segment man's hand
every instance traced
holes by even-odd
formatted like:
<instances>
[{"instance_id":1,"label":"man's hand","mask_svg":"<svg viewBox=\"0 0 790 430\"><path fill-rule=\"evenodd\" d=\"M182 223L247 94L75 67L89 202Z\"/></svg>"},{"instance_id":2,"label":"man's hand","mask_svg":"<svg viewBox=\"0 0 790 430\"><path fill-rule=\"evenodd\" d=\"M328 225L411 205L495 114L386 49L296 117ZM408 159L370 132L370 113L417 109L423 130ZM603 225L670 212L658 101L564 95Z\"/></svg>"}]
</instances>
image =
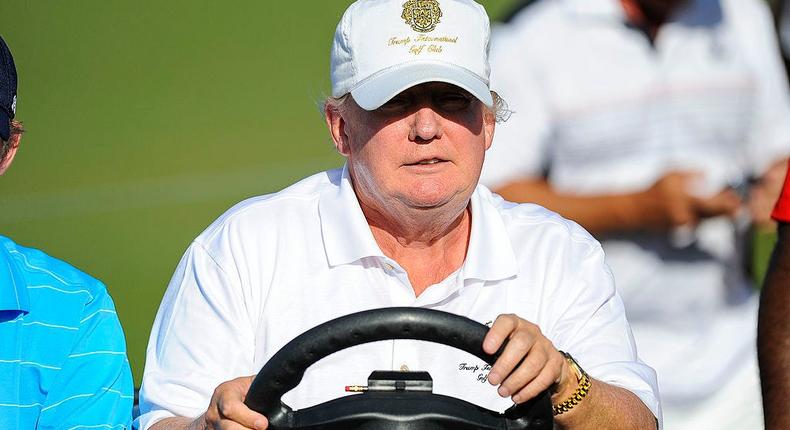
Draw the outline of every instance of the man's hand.
<instances>
[{"instance_id":1,"label":"man's hand","mask_svg":"<svg viewBox=\"0 0 790 430\"><path fill-rule=\"evenodd\" d=\"M647 190L640 194L640 202L639 206L642 217L646 225L657 229L664 229L684 226L693 227L702 219L719 216L735 216L741 204L741 200L734 190L726 189L712 196L700 196L694 192L696 182L702 180L699 173L684 171L670 172L657 181Z\"/></svg>"},{"instance_id":2,"label":"man's hand","mask_svg":"<svg viewBox=\"0 0 790 430\"><path fill-rule=\"evenodd\" d=\"M268 428L268 421L264 416L250 409L244 404L244 399L255 376L237 378L220 384L215 390L206 413L197 419L190 428L197 430L210 429L214 430L223 429L248 429L263 430Z\"/></svg>"},{"instance_id":3,"label":"man's hand","mask_svg":"<svg viewBox=\"0 0 790 430\"><path fill-rule=\"evenodd\" d=\"M576 382L575 376L564 358L549 340L541 332L538 326L515 315L499 315L484 339L483 350L489 354L495 353L506 339L509 342L489 373L488 380L493 385L500 385L498 392L503 397L512 396L513 403L522 403L528 401L555 384L556 394L574 391Z\"/></svg>"}]
</instances>

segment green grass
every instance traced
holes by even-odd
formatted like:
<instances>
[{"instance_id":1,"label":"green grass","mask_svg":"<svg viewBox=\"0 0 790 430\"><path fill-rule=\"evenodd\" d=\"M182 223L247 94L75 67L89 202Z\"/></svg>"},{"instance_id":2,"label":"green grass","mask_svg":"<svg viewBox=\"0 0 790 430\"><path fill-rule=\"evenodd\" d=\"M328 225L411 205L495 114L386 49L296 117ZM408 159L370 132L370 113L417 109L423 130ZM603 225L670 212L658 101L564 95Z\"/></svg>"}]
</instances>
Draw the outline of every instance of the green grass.
<instances>
[{"instance_id":1,"label":"green grass","mask_svg":"<svg viewBox=\"0 0 790 430\"><path fill-rule=\"evenodd\" d=\"M757 286L761 288L766 275L772 251L776 243L777 236L775 231L759 230L753 231L751 246L749 250L750 254L751 270L752 278Z\"/></svg>"},{"instance_id":2,"label":"green grass","mask_svg":"<svg viewBox=\"0 0 790 430\"><path fill-rule=\"evenodd\" d=\"M188 243L225 209L245 197L273 191L313 172L341 164L331 145L315 103L329 92L328 52L336 22L349 2L321 0L283 1L103 1L57 2L26 0L5 0L0 13L0 32L13 51L20 77L18 116L28 129L13 168L0 181L0 233L24 245L36 247L73 264L105 282L115 300L126 334L135 381L140 383L148 334L158 305L173 270ZM483 1L492 17L500 16L515 3L511 0Z\"/></svg>"}]
</instances>

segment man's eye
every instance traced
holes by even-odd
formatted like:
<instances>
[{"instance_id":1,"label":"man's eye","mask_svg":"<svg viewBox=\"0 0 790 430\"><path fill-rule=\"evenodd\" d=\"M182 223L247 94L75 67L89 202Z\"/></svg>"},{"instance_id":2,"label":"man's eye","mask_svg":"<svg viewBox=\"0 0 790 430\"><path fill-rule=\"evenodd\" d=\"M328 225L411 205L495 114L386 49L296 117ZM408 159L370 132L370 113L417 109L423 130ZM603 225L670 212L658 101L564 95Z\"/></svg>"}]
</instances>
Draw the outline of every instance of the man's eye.
<instances>
[{"instance_id":1,"label":"man's eye","mask_svg":"<svg viewBox=\"0 0 790 430\"><path fill-rule=\"evenodd\" d=\"M380 107L381 110L386 112L399 111L405 109L409 104L409 100L404 97L398 97L396 96L388 101Z\"/></svg>"},{"instance_id":2,"label":"man's eye","mask_svg":"<svg viewBox=\"0 0 790 430\"><path fill-rule=\"evenodd\" d=\"M467 96L463 94L446 94L448 95L443 95L437 98L437 103L441 109L449 111L457 111L462 110L468 108L472 101L471 97Z\"/></svg>"}]
</instances>

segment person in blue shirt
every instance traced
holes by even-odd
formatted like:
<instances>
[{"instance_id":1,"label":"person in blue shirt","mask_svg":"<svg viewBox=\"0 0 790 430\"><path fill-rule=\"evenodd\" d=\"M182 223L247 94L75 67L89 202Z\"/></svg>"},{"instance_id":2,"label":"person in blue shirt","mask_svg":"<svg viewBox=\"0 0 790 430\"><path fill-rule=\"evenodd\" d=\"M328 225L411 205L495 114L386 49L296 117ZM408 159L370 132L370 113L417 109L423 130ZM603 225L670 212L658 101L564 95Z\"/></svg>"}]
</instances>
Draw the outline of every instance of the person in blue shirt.
<instances>
[{"instance_id":1,"label":"person in blue shirt","mask_svg":"<svg viewBox=\"0 0 790 430\"><path fill-rule=\"evenodd\" d=\"M130 429L133 398L133 385L123 332L111 298L102 283L68 264L37 250L21 246L0 235L0 429ZM14 120L16 101L17 76L12 56L4 40L0 37L0 176L8 169L17 151L23 130L20 122Z\"/></svg>"}]
</instances>

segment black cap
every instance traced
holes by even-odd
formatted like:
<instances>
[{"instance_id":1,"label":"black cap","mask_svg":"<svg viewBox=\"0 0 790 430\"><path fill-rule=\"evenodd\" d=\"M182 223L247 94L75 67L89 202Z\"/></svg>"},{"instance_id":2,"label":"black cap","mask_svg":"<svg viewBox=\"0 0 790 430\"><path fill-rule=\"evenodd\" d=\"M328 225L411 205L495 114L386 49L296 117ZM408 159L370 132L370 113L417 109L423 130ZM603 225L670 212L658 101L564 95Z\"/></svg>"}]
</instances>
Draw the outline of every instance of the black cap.
<instances>
[{"instance_id":1,"label":"black cap","mask_svg":"<svg viewBox=\"0 0 790 430\"><path fill-rule=\"evenodd\" d=\"M10 51L4 40L0 36L0 139L7 141L10 137L10 120L14 118L15 114L17 89L17 75L15 65Z\"/></svg>"}]
</instances>

